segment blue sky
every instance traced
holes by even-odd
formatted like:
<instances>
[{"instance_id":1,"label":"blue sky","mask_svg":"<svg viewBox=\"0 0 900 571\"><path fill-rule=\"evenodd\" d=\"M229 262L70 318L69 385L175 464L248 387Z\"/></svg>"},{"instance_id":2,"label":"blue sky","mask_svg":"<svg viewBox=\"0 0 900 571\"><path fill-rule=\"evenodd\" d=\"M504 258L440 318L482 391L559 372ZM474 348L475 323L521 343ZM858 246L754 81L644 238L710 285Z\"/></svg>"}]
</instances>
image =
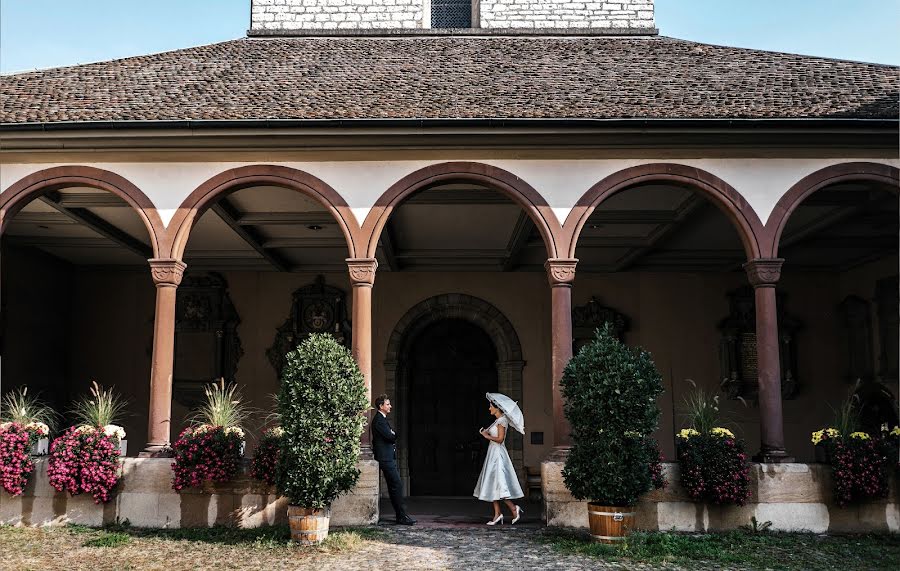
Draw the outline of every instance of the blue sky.
<instances>
[{"instance_id":1,"label":"blue sky","mask_svg":"<svg viewBox=\"0 0 900 571\"><path fill-rule=\"evenodd\" d=\"M0 71L7 72L91 62L169 50L217 42L244 36L249 23L249 0L0 0ZM656 21L663 35L709 43L900 65L900 0L656 0Z\"/></svg>"}]
</instances>

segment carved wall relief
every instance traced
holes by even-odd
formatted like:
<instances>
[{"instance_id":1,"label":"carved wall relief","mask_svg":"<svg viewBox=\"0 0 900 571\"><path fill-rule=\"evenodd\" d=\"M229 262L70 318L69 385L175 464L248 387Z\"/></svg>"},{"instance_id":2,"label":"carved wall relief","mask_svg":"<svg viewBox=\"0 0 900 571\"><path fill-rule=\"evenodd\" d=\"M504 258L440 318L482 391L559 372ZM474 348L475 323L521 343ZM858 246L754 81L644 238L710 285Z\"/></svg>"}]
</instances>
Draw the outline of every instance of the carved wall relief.
<instances>
[{"instance_id":1,"label":"carved wall relief","mask_svg":"<svg viewBox=\"0 0 900 571\"><path fill-rule=\"evenodd\" d=\"M292 303L289 316L277 330L273 344L266 352L267 358L280 377L284 364L285 355L292 350L311 333L329 333L340 343L349 348L351 343L351 327L347 316L346 295L342 290L325 284L324 276L319 275L314 283L295 290L292 295Z\"/></svg>"},{"instance_id":2,"label":"carved wall relief","mask_svg":"<svg viewBox=\"0 0 900 571\"><path fill-rule=\"evenodd\" d=\"M227 282L219 273L186 275L177 290L176 300L175 352L173 387L173 399L187 407L192 407L203 400L205 385L220 378L233 382L243 350L237 332L240 319L228 294Z\"/></svg>"},{"instance_id":3,"label":"carved wall relief","mask_svg":"<svg viewBox=\"0 0 900 571\"><path fill-rule=\"evenodd\" d=\"M757 344L756 331L755 297L753 287L745 286L728 294L731 314L719 323L719 329L722 335L720 346L720 362L722 374L722 388L732 400L739 397L750 400L755 400L758 394ZM800 324L783 310L785 305L783 294L778 294L777 305L778 311L779 347L782 397L786 399L792 399L797 393L796 361L797 363L795 340Z\"/></svg>"},{"instance_id":4,"label":"carved wall relief","mask_svg":"<svg viewBox=\"0 0 900 571\"><path fill-rule=\"evenodd\" d=\"M624 334L629 330L629 318L609 307L602 305L597 298L592 296L585 305L574 307L572 311L573 343L573 354L577 354L580 349L594 338L596 329L608 322L612 325L614 333L619 340L624 342Z\"/></svg>"}]
</instances>

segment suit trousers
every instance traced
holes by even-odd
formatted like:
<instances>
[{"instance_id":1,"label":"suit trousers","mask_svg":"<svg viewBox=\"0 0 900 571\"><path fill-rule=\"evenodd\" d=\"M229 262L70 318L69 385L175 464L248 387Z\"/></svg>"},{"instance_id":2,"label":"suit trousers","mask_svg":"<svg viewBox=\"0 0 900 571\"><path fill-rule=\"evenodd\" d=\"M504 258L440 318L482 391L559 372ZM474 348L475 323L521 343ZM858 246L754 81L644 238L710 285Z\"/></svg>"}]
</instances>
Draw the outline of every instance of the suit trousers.
<instances>
[{"instance_id":1,"label":"suit trousers","mask_svg":"<svg viewBox=\"0 0 900 571\"><path fill-rule=\"evenodd\" d=\"M402 519L407 516L403 501L402 488L402 484L398 468L395 460L388 460L386 461L379 461L379 466L387 484L389 496L397 519Z\"/></svg>"}]
</instances>

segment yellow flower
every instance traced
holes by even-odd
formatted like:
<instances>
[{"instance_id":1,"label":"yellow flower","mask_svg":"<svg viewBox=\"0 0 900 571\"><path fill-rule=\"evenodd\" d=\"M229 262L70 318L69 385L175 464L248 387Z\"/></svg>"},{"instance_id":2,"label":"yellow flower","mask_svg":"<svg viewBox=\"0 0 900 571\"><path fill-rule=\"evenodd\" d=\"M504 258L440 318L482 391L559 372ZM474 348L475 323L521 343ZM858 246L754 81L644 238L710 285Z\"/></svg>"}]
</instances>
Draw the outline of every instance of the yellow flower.
<instances>
[{"instance_id":1,"label":"yellow flower","mask_svg":"<svg viewBox=\"0 0 900 571\"><path fill-rule=\"evenodd\" d=\"M891 430L890 434L893 436L900 436L900 426L896 426Z\"/></svg>"},{"instance_id":2,"label":"yellow flower","mask_svg":"<svg viewBox=\"0 0 900 571\"><path fill-rule=\"evenodd\" d=\"M850 434L850 438L858 439L862 440L866 440L870 439L870 435L865 432L861 432L857 431L859 432L854 432Z\"/></svg>"},{"instance_id":3,"label":"yellow flower","mask_svg":"<svg viewBox=\"0 0 900 571\"><path fill-rule=\"evenodd\" d=\"M715 427L710 431L713 435L717 436L730 438L734 438L734 434L729 430L725 428L721 427Z\"/></svg>"},{"instance_id":4,"label":"yellow flower","mask_svg":"<svg viewBox=\"0 0 900 571\"><path fill-rule=\"evenodd\" d=\"M824 429L815 431L811 434L811 440L812 444L817 445L821 443L824 437Z\"/></svg>"},{"instance_id":5,"label":"yellow flower","mask_svg":"<svg viewBox=\"0 0 900 571\"><path fill-rule=\"evenodd\" d=\"M833 428L829 428L825 429L825 434L826 434L828 438L836 438L840 436L840 433L837 429Z\"/></svg>"},{"instance_id":6,"label":"yellow flower","mask_svg":"<svg viewBox=\"0 0 900 571\"><path fill-rule=\"evenodd\" d=\"M691 428L686 428L688 429L683 429L676 435L680 438L684 439L688 439L691 437L699 435L699 432Z\"/></svg>"}]
</instances>

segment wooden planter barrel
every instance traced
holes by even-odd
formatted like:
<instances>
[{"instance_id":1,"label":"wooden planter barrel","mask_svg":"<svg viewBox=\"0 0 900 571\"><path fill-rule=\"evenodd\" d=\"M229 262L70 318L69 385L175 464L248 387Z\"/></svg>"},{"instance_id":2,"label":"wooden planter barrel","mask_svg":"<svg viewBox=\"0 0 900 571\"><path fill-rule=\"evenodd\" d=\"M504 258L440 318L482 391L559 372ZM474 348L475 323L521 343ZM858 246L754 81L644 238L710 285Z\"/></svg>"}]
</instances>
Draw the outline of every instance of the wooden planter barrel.
<instances>
[{"instance_id":1,"label":"wooden planter barrel","mask_svg":"<svg viewBox=\"0 0 900 571\"><path fill-rule=\"evenodd\" d=\"M321 509L313 509L290 505L288 507L288 517L292 540L305 545L315 545L320 543L327 538L329 526L329 515L327 510Z\"/></svg>"},{"instance_id":2,"label":"wooden planter barrel","mask_svg":"<svg viewBox=\"0 0 900 571\"><path fill-rule=\"evenodd\" d=\"M588 510L590 531L593 541L604 543L613 544L623 541L627 532L633 528L634 520L634 507L615 507L589 503Z\"/></svg>"}]
</instances>

